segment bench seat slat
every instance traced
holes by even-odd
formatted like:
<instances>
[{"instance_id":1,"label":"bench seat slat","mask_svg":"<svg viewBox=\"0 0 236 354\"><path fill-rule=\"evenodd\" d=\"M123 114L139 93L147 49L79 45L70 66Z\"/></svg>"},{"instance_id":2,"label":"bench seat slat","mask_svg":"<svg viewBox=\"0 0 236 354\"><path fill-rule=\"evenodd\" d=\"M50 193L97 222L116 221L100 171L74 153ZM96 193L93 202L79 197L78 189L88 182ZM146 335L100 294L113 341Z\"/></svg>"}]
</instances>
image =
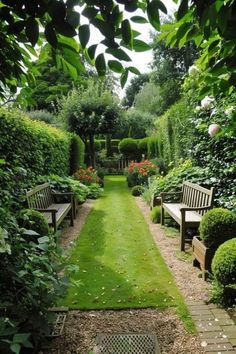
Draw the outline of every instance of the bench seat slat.
<instances>
[{"instance_id":1,"label":"bench seat slat","mask_svg":"<svg viewBox=\"0 0 236 354\"><path fill-rule=\"evenodd\" d=\"M166 211L173 217L178 224L182 223L181 222L181 215L180 208L188 207L186 206L188 205L181 203L163 203L163 206ZM186 224L187 222L189 226L198 226L201 219L201 215L194 211L186 211L185 216L186 214L185 218Z\"/></svg>"},{"instance_id":2,"label":"bench seat slat","mask_svg":"<svg viewBox=\"0 0 236 354\"><path fill-rule=\"evenodd\" d=\"M59 203L55 203L57 204L53 204L48 207L48 209L55 209L57 210L56 215L57 224L58 223L62 222L61 221L71 208L71 203L65 203L61 204ZM53 224L52 219L52 214L49 212L43 212L43 214L45 217L48 223L48 224L52 225Z\"/></svg>"}]
</instances>

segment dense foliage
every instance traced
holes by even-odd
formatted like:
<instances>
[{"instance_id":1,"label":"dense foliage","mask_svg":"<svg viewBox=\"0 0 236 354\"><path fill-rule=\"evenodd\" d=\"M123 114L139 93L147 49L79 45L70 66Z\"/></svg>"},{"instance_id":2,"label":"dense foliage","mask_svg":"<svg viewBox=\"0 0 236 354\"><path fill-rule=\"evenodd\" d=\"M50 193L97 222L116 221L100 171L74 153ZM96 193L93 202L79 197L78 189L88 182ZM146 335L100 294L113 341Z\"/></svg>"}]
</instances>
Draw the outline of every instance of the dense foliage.
<instances>
[{"instance_id":1,"label":"dense foliage","mask_svg":"<svg viewBox=\"0 0 236 354\"><path fill-rule=\"evenodd\" d=\"M144 187L140 185L135 185L137 186L133 186L131 190L131 194L135 197L140 196L144 190Z\"/></svg>"},{"instance_id":2,"label":"dense foliage","mask_svg":"<svg viewBox=\"0 0 236 354\"><path fill-rule=\"evenodd\" d=\"M59 271L58 262L58 257L56 253L56 243L52 236L47 236L39 237L33 241L26 241L27 236L35 234L34 231L19 227L15 218L8 214L6 210L1 209L0 220L0 264L1 268L0 279L1 288L0 299L1 304L0 317L0 351L7 354L12 352L19 353L22 347L27 348L37 347L42 336L49 332L48 312L48 308L52 306L57 296L63 292L63 284L59 279L57 273Z\"/></svg>"},{"instance_id":3,"label":"dense foliage","mask_svg":"<svg viewBox=\"0 0 236 354\"><path fill-rule=\"evenodd\" d=\"M65 133L42 122L33 121L19 111L9 111L1 108L0 115L0 148L1 156L11 168L18 166L26 170L27 174L31 177L44 174L56 173L60 175L64 175L69 173L70 149L71 138L69 134Z\"/></svg>"},{"instance_id":4,"label":"dense foliage","mask_svg":"<svg viewBox=\"0 0 236 354\"><path fill-rule=\"evenodd\" d=\"M161 221L161 208L160 206L156 206L152 208L150 215L151 221L154 223L160 223Z\"/></svg>"},{"instance_id":5,"label":"dense foliage","mask_svg":"<svg viewBox=\"0 0 236 354\"><path fill-rule=\"evenodd\" d=\"M233 212L226 209L220 208L214 208L203 215L200 223L199 230L201 238L206 247L217 248L218 246L236 235L236 216Z\"/></svg>"}]
</instances>

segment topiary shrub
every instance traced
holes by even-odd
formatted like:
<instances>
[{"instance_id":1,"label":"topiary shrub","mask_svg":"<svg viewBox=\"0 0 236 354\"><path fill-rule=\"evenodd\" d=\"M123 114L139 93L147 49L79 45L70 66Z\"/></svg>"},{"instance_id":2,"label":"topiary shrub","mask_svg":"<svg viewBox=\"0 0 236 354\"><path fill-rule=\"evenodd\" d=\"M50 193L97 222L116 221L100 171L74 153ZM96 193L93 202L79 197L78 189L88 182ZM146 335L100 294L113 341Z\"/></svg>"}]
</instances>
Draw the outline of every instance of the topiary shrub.
<instances>
[{"instance_id":1,"label":"topiary shrub","mask_svg":"<svg viewBox=\"0 0 236 354\"><path fill-rule=\"evenodd\" d=\"M205 246L208 247L216 248L223 243L236 235L236 216L233 212L226 209L220 208L216 208L207 212L202 218L199 229L201 238Z\"/></svg>"},{"instance_id":2,"label":"topiary shrub","mask_svg":"<svg viewBox=\"0 0 236 354\"><path fill-rule=\"evenodd\" d=\"M136 197L136 196L140 196L143 192L144 191L144 187L139 185L134 186L131 190L131 194Z\"/></svg>"},{"instance_id":3,"label":"topiary shrub","mask_svg":"<svg viewBox=\"0 0 236 354\"><path fill-rule=\"evenodd\" d=\"M220 245L215 254L212 263L212 271L214 276L217 281L218 282L224 286L235 284L236 284L236 238L233 238L229 240ZM233 235L236 236L236 234Z\"/></svg>"},{"instance_id":4,"label":"topiary shrub","mask_svg":"<svg viewBox=\"0 0 236 354\"><path fill-rule=\"evenodd\" d=\"M119 143L119 151L126 157L130 159L138 159L139 157L139 155L138 144L136 140L131 138L123 138Z\"/></svg>"},{"instance_id":5,"label":"topiary shrub","mask_svg":"<svg viewBox=\"0 0 236 354\"><path fill-rule=\"evenodd\" d=\"M154 223L160 223L161 221L161 208L160 206L156 206L152 208L150 216L151 217L151 221Z\"/></svg>"},{"instance_id":6,"label":"topiary shrub","mask_svg":"<svg viewBox=\"0 0 236 354\"><path fill-rule=\"evenodd\" d=\"M20 226L28 230L32 230L36 232L40 236L33 235L31 236L27 235L27 240L33 241L36 238L43 236L49 235L50 231L49 226L43 214L38 211L31 209L27 209L20 212L18 223L19 222Z\"/></svg>"},{"instance_id":7,"label":"topiary shrub","mask_svg":"<svg viewBox=\"0 0 236 354\"><path fill-rule=\"evenodd\" d=\"M79 168L79 167L84 165L84 152L85 148L84 144L82 140L79 136L75 134L71 134L71 138L70 155L70 173L71 175L75 173Z\"/></svg>"},{"instance_id":8,"label":"topiary shrub","mask_svg":"<svg viewBox=\"0 0 236 354\"><path fill-rule=\"evenodd\" d=\"M138 148L140 152L141 155L145 155L145 157L147 157L148 151L148 145L149 137L145 137L145 138L139 140L138 144Z\"/></svg>"}]
</instances>

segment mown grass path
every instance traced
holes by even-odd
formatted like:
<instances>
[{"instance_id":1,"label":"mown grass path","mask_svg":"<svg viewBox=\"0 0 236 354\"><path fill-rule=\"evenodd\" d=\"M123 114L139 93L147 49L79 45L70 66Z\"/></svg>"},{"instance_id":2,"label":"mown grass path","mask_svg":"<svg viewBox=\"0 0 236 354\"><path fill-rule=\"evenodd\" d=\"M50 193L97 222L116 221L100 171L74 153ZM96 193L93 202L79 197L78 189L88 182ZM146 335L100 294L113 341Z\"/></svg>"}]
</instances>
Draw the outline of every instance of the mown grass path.
<instances>
[{"instance_id":1,"label":"mown grass path","mask_svg":"<svg viewBox=\"0 0 236 354\"><path fill-rule=\"evenodd\" d=\"M68 261L70 265L78 265L80 270L70 274L72 281L80 281L81 285L77 287L70 287L67 295L62 304L75 309L104 309L137 308L156 307L160 308L175 307L190 329L192 323L189 318L187 308L170 272L156 247L143 216L129 190L126 185L125 176L110 176L105 179L105 195L96 201L89 215Z\"/></svg>"}]
</instances>

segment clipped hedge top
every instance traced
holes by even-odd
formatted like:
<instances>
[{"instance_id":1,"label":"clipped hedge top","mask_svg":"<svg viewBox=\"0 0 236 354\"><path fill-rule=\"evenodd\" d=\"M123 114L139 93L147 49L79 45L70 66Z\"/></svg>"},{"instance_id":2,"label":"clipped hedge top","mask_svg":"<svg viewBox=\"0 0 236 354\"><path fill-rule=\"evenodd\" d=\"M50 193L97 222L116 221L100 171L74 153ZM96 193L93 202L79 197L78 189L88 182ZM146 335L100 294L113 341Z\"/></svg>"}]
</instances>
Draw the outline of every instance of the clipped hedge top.
<instances>
[{"instance_id":1,"label":"clipped hedge top","mask_svg":"<svg viewBox=\"0 0 236 354\"><path fill-rule=\"evenodd\" d=\"M236 238L232 238L232 239L227 241L221 245L220 245L215 254L212 263L212 268L213 274L218 282L219 282L224 285L236 284Z\"/></svg>"},{"instance_id":2,"label":"clipped hedge top","mask_svg":"<svg viewBox=\"0 0 236 354\"><path fill-rule=\"evenodd\" d=\"M223 208L216 208L209 211L203 216L199 226L200 235L204 243L208 247L217 247L224 242L236 236L236 216L233 212Z\"/></svg>"}]
</instances>

